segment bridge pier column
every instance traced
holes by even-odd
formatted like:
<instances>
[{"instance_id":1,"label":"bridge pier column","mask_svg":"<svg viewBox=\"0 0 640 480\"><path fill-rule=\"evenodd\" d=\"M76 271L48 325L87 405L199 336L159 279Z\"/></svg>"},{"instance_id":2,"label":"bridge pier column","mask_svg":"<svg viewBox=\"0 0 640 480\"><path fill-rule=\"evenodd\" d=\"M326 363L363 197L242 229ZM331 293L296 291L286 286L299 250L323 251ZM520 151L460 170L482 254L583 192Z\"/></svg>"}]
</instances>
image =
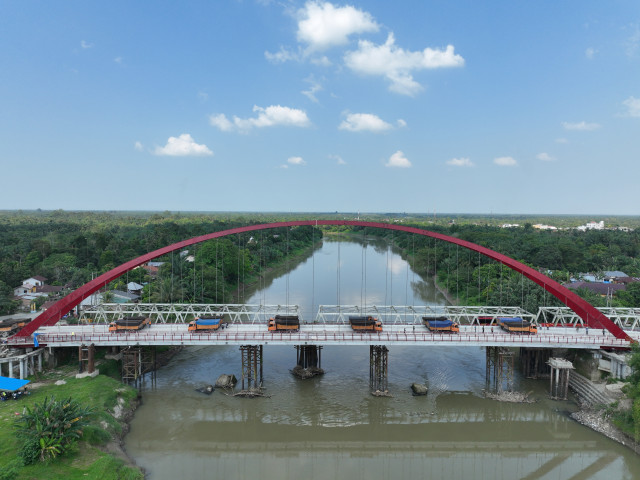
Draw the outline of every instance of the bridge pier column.
<instances>
[{"instance_id":1,"label":"bridge pier column","mask_svg":"<svg viewBox=\"0 0 640 480\"><path fill-rule=\"evenodd\" d=\"M24 379L25 375L25 360L26 359L22 358L19 360L20 370L20 379Z\"/></svg>"},{"instance_id":2,"label":"bridge pier column","mask_svg":"<svg viewBox=\"0 0 640 480\"><path fill-rule=\"evenodd\" d=\"M14 374L13 361L9 361L9 378L14 378Z\"/></svg>"},{"instance_id":3,"label":"bridge pier column","mask_svg":"<svg viewBox=\"0 0 640 480\"><path fill-rule=\"evenodd\" d=\"M388 348L383 345L370 345L370 389L372 394L376 396L389 396L388 387Z\"/></svg>"},{"instance_id":4,"label":"bridge pier column","mask_svg":"<svg viewBox=\"0 0 640 480\"><path fill-rule=\"evenodd\" d=\"M537 379L539 376L548 374L549 370L548 361L551 355L551 349L522 347L520 349L520 359L523 375L526 378Z\"/></svg>"},{"instance_id":5,"label":"bridge pier column","mask_svg":"<svg viewBox=\"0 0 640 480\"><path fill-rule=\"evenodd\" d=\"M144 380L145 373L151 373L151 377L152 385L156 381L156 346L148 348L136 347L128 347L122 351L122 380L128 382L132 381L137 384L139 379Z\"/></svg>"},{"instance_id":6,"label":"bridge pier column","mask_svg":"<svg viewBox=\"0 0 640 480\"><path fill-rule=\"evenodd\" d=\"M295 376L301 379L305 379L324 374L324 371L321 367L321 358L322 346L312 345L296 345L296 365L292 371Z\"/></svg>"},{"instance_id":7,"label":"bridge pier column","mask_svg":"<svg viewBox=\"0 0 640 480\"><path fill-rule=\"evenodd\" d=\"M570 371L574 368L571 362L567 360L559 358L550 358L548 363L551 368L550 385L550 397L555 400L567 400L568 396L569 379Z\"/></svg>"},{"instance_id":8,"label":"bridge pier column","mask_svg":"<svg viewBox=\"0 0 640 480\"><path fill-rule=\"evenodd\" d=\"M505 391L513 391L513 385L514 357L514 352L504 347L490 346L486 346L486 387L487 391L492 391L499 394Z\"/></svg>"},{"instance_id":9,"label":"bridge pier column","mask_svg":"<svg viewBox=\"0 0 640 480\"><path fill-rule=\"evenodd\" d=\"M242 357L241 393L258 393L262 387L263 383L263 345L241 345L240 349Z\"/></svg>"}]
</instances>

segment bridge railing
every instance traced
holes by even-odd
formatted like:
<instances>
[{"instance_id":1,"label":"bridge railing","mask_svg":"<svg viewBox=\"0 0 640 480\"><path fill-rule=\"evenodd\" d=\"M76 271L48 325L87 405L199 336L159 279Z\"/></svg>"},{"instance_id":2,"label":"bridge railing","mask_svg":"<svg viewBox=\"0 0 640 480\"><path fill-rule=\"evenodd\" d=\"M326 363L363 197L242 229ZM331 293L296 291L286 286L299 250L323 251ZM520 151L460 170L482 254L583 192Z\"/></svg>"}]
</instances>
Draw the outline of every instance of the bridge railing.
<instances>
[{"instance_id":1,"label":"bridge railing","mask_svg":"<svg viewBox=\"0 0 640 480\"><path fill-rule=\"evenodd\" d=\"M499 333L468 333L452 334L442 333L382 332L378 334L338 332L282 333L260 332L195 333L163 332L154 333L148 332L135 334L119 333L115 334L82 332L77 334L73 333L52 333L38 335L38 342L42 345L78 345L82 344L111 345L129 345L136 344L145 345L214 344L255 344L284 343L293 345L306 344L391 344L398 343L419 345L435 343L456 344L528 346L556 344L561 345L570 345L576 348L597 348L604 346L625 348L630 345L627 341L610 336L594 335L514 335ZM34 341L27 337L12 337L10 344L17 347L32 345Z\"/></svg>"}]
</instances>

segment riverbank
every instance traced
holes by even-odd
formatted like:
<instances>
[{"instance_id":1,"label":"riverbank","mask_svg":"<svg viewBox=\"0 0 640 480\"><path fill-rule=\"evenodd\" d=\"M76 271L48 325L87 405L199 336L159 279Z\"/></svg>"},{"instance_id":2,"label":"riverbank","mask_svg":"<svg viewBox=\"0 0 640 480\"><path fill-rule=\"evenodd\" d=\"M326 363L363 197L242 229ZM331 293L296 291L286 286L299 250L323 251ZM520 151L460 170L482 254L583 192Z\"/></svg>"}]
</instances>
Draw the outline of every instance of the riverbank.
<instances>
[{"instance_id":1,"label":"riverbank","mask_svg":"<svg viewBox=\"0 0 640 480\"><path fill-rule=\"evenodd\" d=\"M640 454L640 444L632 439L613 424L610 414L603 410L599 410L582 405L580 409L569 416L579 423L625 446L633 451L637 454Z\"/></svg>"},{"instance_id":2,"label":"riverbank","mask_svg":"<svg viewBox=\"0 0 640 480\"><path fill-rule=\"evenodd\" d=\"M55 480L93 479L97 480L112 479L143 480L144 474L122 448L122 443L139 400L136 390L107 375L100 375L79 379L75 378L76 368L68 365L32 377L31 394L18 400L11 400L0 403L0 446L0 480L18 480L40 478ZM50 462L24 466L19 456L19 442L14 433L12 425L24 411L25 407L32 407L36 403L42 403L45 398L54 396L58 399L71 398L93 409L94 413L90 425L85 428L83 437L69 454Z\"/></svg>"}]
</instances>

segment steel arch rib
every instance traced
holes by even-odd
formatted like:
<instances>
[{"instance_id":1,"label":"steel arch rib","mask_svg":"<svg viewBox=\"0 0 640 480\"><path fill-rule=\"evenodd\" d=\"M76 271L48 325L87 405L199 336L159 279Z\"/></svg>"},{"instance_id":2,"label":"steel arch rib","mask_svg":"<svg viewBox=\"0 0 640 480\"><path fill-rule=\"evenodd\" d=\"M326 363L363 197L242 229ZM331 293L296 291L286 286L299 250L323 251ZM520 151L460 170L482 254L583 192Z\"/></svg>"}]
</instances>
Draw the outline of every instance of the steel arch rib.
<instances>
[{"instance_id":1,"label":"steel arch rib","mask_svg":"<svg viewBox=\"0 0 640 480\"><path fill-rule=\"evenodd\" d=\"M476 244L446 235L414 227L376 222L345 220L305 220L252 225L224 230L188 239L156 250L129 261L95 278L58 301L19 331L16 336L25 337L30 335L41 326L50 326L56 323L83 300L123 274L147 262L176 250L209 240L236 234L268 229L298 226L356 226L401 231L430 237L464 247L497 261L522 274L539 285L575 312L592 328L605 328L617 338L633 341L622 329L584 299L552 279L529 267L507 256Z\"/></svg>"}]
</instances>

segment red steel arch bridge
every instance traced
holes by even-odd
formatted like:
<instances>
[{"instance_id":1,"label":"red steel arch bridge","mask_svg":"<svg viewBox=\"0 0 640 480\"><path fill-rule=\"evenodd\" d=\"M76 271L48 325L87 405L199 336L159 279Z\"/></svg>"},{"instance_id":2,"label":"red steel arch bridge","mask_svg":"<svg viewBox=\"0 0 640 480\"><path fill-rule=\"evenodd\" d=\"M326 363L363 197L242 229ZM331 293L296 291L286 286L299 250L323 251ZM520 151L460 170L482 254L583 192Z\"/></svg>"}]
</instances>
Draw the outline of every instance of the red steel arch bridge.
<instances>
[{"instance_id":1,"label":"red steel arch bridge","mask_svg":"<svg viewBox=\"0 0 640 480\"><path fill-rule=\"evenodd\" d=\"M637 333L624 331L621 321L614 322L602 312L574 293L540 272L498 252L464 240L419 228L395 224L350 220L303 220L252 225L214 232L172 244L131 260L99 276L66 296L37 317L8 341L10 345L18 347L35 345L33 333L40 335L39 343L51 346L110 345L131 345L248 344L366 344L370 345L391 344L415 345L424 344L551 347L598 349L604 347L624 348L636 340ZM174 321L205 313L224 313L231 318L231 328L221 333L192 335L185 331L185 326L178 323L169 324L163 321L162 305L143 305L135 305L133 314L155 316L156 323L153 328L134 333L111 335L97 315L98 322L88 326L56 326L60 319L88 297L121 275L158 257L200 242L237 234L268 229L300 226L353 226L386 229L426 236L463 247L499 262L527 277L560 300L566 307L563 318L569 316L580 329L558 328L558 323L546 323L535 336L508 335L491 326L482 326L477 323L478 316L519 316L536 322L540 318L522 310L509 307L447 307L441 312L431 311L431 307L401 306L371 306L364 309L357 306L320 306L317 318L304 322L300 331L294 334L275 334L266 332L262 321L256 321L261 313L263 318L282 311L297 312L297 306L257 306L258 311L251 312L252 305L221 305L187 306L187 312L179 313L176 305L168 306L175 311ZM419 325L420 314L445 313L461 323L460 335L431 334ZM348 313L359 315L375 315L384 320L384 331L376 334L354 334L345 323ZM102 311L104 323L110 317ZM541 318L547 319L546 311Z\"/></svg>"}]
</instances>

